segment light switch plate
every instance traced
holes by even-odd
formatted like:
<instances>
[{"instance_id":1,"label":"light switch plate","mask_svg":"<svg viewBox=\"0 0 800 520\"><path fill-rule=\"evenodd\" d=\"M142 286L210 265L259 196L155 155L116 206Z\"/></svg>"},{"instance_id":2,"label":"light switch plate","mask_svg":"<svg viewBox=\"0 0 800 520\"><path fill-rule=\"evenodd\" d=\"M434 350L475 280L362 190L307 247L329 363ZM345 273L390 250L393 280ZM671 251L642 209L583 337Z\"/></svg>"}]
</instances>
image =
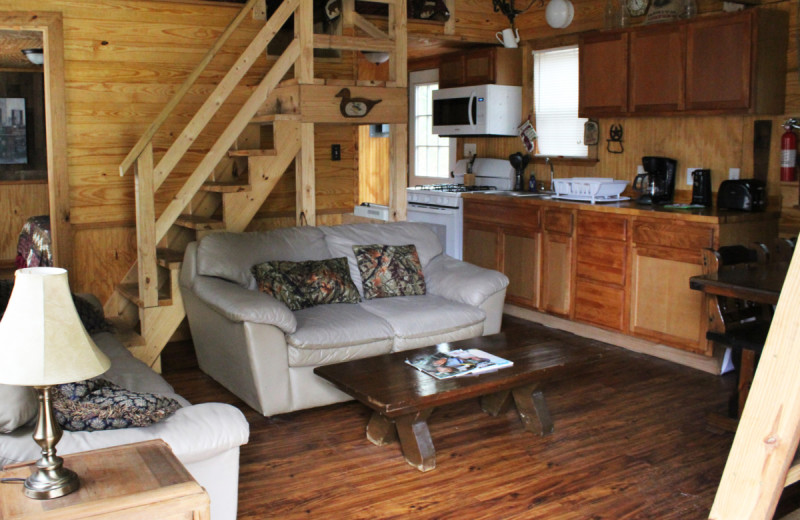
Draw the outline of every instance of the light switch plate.
<instances>
[{"instance_id":1,"label":"light switch plate","mask_svg":"<svg viewBox=\"0 0 800 520\"><path fill-rule=\"evenodd\" d=\"M686 175L686 184L688 185L692 185L693 183L692 172L698 169L703 169L703 167L690 167L692 168L687 168Z\"/></svg>"},{"instance_id":2,"label":"light switch plate","mask_svg":"<svg viewBox=\"0 0 800 520\"><path fill-rule=\"evenodd\" d=\"M475 143L464 143L463 148L463 153L465 158L470 158L476 154L477 152L477 144Z\"/></svg>"},{"instance_id":3,"label":"light switch plate","mask_svg":"<svg viewBox=\"0 0 800 520\"><path fill-rule=\"evenodd\" d=\"M729 179L732 180L738 180L740 177L740 168L729 168Z\"/></svg>"}]
</instances>

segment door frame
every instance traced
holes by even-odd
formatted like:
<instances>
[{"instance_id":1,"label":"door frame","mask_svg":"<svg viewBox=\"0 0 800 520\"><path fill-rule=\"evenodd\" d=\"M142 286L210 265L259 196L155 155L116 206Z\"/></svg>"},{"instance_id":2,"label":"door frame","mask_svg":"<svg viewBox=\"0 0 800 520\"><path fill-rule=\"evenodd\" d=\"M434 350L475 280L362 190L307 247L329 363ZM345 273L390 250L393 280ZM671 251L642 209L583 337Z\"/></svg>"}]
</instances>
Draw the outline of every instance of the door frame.
<instances>
[{"instance_id":1,"label":"door frame","mask_svg":"<svg viewBox=\"0 0 800 520\"><path fill-rule=\"evenodd\" d=\"M70 221L69 182L67 166L65 82L64 71L64 43L62 14L57 12L0 11L0 29L16 31L37 31L42 33L44 56L44 81L45 115L49 205L53 265L71 269L73 259L72 232Z\"/></svg>"}]
</instances>

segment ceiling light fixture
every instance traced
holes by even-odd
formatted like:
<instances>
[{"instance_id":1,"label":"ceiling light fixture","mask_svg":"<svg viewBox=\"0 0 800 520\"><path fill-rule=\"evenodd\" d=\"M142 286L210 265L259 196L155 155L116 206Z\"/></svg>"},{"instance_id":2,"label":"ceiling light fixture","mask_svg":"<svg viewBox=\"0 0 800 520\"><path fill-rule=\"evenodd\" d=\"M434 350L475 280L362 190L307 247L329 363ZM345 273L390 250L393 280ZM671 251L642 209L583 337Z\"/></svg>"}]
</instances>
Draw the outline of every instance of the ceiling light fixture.
<instances>
[{"instance_id":1,"label":"ceiling light fixture","mask_svg":"<svg viewBox=\"0 0 800 520\"><path fill-rule=\"evenodd\" d=\"M35 65L42 65L44 62L44 56L43 49L39 48L32 48L30 49L23 49L21 52L26 56L29 61Z\"/></svg>"},{"instance_id":2,"label":"ceiling light fixture","mask_svg":"<svg viewBox=\"0 0 800 520\"><path fill-rule=\"evenodd\" d=\"M389 53L385 52L367 52L361 51L367 61L374 64L381 64L387 61L390 57Z\"/></svg>"},{"instance_id":3,"label":"ceiling light fixture","mask_svg":"<svg viewBox=\"0 0 800 520\"><path fill-rule=\"evenodd\" d=\"M558 29L562 29L568 27L572 21L574 16L574 6L570 0L550 0L546 8L545 14L547 23L553 28Z\"/></svg>"}]
</instances>

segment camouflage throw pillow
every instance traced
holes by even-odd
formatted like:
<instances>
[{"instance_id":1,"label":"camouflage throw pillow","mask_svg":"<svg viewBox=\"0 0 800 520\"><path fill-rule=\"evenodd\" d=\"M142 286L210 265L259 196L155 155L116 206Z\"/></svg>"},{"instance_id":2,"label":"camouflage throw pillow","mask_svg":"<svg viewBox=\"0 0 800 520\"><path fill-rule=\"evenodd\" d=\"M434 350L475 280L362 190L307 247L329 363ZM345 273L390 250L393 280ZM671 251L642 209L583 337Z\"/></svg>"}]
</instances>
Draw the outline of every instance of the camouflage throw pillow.
<instances>
[{"instance_id":1,"label":"camouflage throw pillow","mask_svg":"<svg viewBox=\"0 0 800 520\"><path fill-rule=\"evenodd\" d=\"M361 274L365 299L369 299L399 296L426 295L426 286L424 277L416 248L413 244L400 246L378 245L371 245L353 246L360 274Z\"/></svg>"},{"instance_id":2,"label":"camouflage throw pillow","mask_svg":"<svg viewBox=\"0 0 800 520\"><path fill-rule=\"evenodd\" d=\"M317 305L336 303L357 303L361 301L358 291L350 276L346 257L315 261L292 262L286 261L271 261L253 266L251 270L256 280L259 290L274 297L285 304L292 310L299 310Z\"/></svg>"}]
</instances>

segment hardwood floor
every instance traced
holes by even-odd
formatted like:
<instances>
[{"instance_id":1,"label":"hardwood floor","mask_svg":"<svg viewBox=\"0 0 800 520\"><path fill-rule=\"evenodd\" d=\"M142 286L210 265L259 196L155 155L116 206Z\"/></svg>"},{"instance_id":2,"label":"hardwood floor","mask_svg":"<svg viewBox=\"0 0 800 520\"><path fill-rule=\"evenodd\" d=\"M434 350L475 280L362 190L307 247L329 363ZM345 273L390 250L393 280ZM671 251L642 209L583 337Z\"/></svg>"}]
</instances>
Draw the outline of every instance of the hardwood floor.
<instances>
[{"instance_id":1,"label":"hardwood floor","mask_svg":"<svg viewBox=\"0 0 800 520\"><path fill-rule=\"evenodd\" d=\"M189 349L169 346L164 355L164 375L177 391L192 402L222 401L237 405L246 415L251 427L250 442L241 449L239 519L281 518L372 519L418 518L433 519L706 519L734 435L707 432L704 419L707 412L726 410L728 397L735 383L732 375L714 376L505 315L502 330L511 337L547 340L556 338L605 351L600 361L546 384L544 393L555 424L555 433L542 438L523 431L514 410L494 418L483 413L477 400L437 409L428 422L436 449L437 468L423 474L405 463L398 444L378 448L364 437L370 413L365 406L352 402L268 418L262 417L197 369Z\"/></svg>"}]
</instances>

